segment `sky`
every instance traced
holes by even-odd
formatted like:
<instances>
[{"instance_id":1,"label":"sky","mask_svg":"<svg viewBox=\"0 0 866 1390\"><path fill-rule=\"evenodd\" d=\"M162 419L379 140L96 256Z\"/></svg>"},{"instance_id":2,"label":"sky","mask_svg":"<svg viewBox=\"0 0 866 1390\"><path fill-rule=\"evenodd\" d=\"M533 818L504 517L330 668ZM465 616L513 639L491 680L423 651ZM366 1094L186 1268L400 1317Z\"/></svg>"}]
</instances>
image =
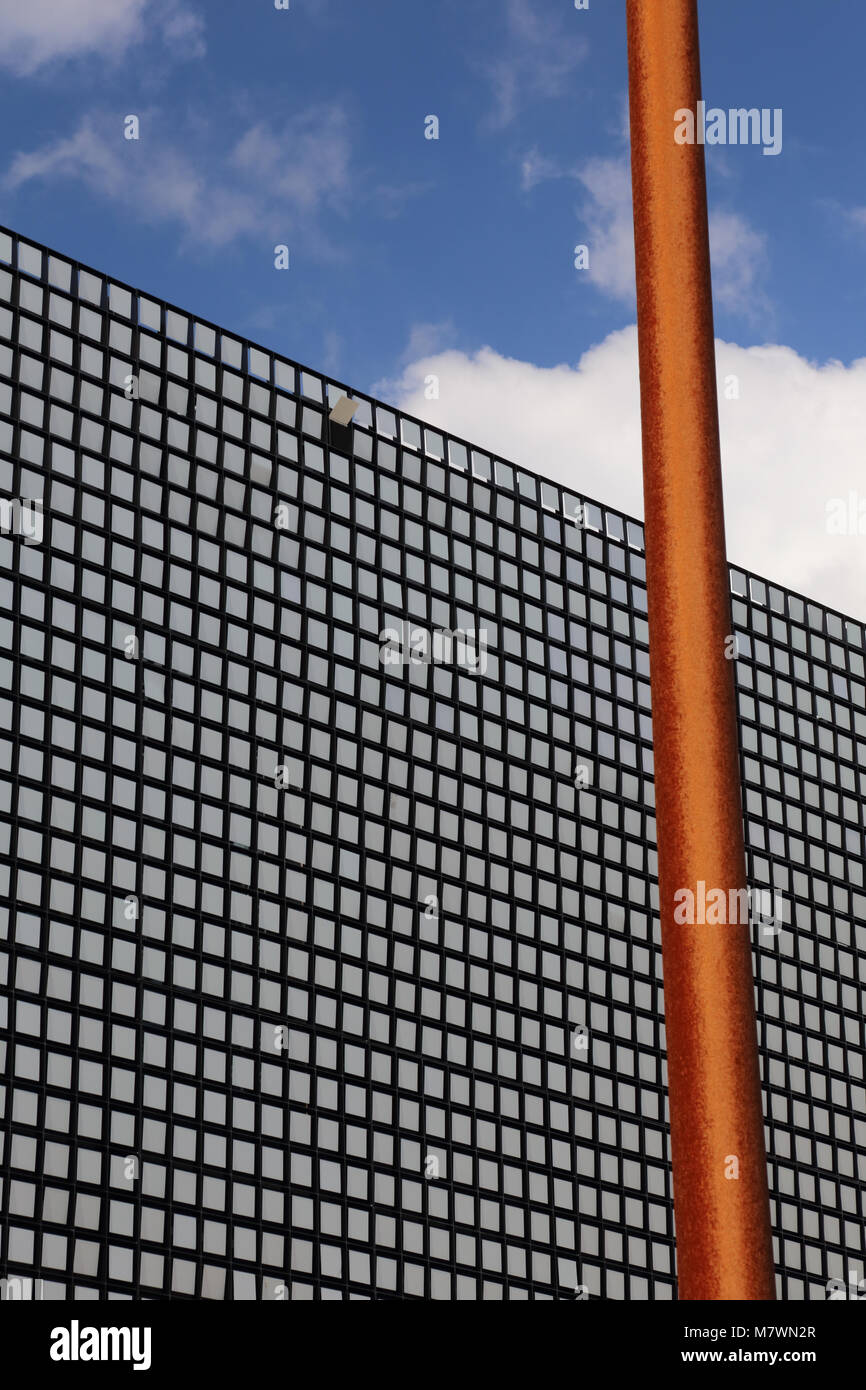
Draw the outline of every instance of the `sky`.
<instances>
[{"instance_id":1,"label":"sky","mask_svg":"<svg viewBox=\"0 0 866 1390\"><path fill-rule=\"evenodd\" d=\"M0 221L13 229L366 392L371 392L587 496L641 515L641 472L623 0L457 0L268 0L0 0ZM729 143L706 147L729 559L855 617L866 618L866 89L862 81L866 10L861 0L700 0L703 90L709 107L781 110L781 150ZM274 267L279 244L289 247L289 269ZM576 246L588 247L588 267L575 268ZM138 139L125 139L129 115L138 117Z\"/></svg>"}]
</instances>

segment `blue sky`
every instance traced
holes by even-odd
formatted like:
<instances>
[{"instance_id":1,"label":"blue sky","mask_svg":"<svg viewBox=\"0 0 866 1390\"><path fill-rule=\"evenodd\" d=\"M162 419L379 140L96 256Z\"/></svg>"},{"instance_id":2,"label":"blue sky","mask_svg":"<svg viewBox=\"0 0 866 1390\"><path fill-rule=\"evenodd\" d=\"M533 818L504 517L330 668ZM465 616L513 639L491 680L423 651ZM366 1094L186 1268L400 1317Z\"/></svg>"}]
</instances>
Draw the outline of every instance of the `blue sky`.
<instances>
[{"instance_id":1,"label":"blue sky","mask_svg":"<svg viewBox=\"0 0 866 1390\"><path fill-rule=\"evenodd\" d=\"M623 0L592 0L584 12L567 0L293 0L285 12L268 0L28 0L0 0L0 221L36 239L366 390L374 388L423 413L412 371L418 361L477 367L480 349L544 372L566 363L576 373L582 358L634 323L626 118L626 44ZM866 187L864 165L866 7L856 0L819 5L796 0L702 0L703 93L711 106L783 108L783 150L775 159L748 145L708 149L718 338L743 349L779 344L808 366L823 416L851 415L849 399L826 401L828 361L850 367L866 355ZM476 419L455 388L427 413L517 458L525 446L497 438L497 412ZM542 472L569 474L553 444L548 458L518 458ZM613 478L611 500L638 510L632 487ZM574 270L573 247L590 246L590 271ZM291 269L274 270L275 244L290 246ZM123 140L123 119L140 116L140 140ZM439 140L424 139L425 116L439 117ZM797 572L787 579L820 585L820 576ZM630 454L612 468L634 471ZM597 467L589 482L606 495ZM839 452L856 451L847 434Z\"/></svg>"},{"instance_id":2,"label":"blue sky","mask_svg":"<svg viewBox=\"0 0 866 1390\"><path fill-rule=\"evenodd\" d=\"M203 21L166 42L155 4L131 5L143 18L141 39L38 67L3 83L0 110L5 173L17 156L55 148L89 123L95 148L104 143L117 162L118 189L104 167L34 174L2 190L2 215L13 227L314 365L324 362L361 387L391 373L416 324L441 324L437 342L470 351L483 344L544 366L574 360L609 331L633 321L633 309L573 269L573 245L593 242L592 196L578 175L588 162L625 158L626 44L622 0L590 0L589 11L576 11L568 0L372 0L295 0L281 13L267 0L178 5ZM711 105L784 108L784 153L773 159L750 147L708 149L711 207L741 217L758 240L743 247L743 291L731 306L717 302L718 334L748 342L783 341L812 359L862 356L866 293L866 228L863 141L866 99L862 78L866 7L848 0L818 7L804 0L714 0L701 6L704 94ZM192 169L204 184L200 200L144 199L148 168L158 176L172 159L167 183ZM230 154L256 128L273 143L274 163L243 170ZM208 217L209 189L250 201L234 232ZM524 167L530 157L556 165L556 174L528 187ZM291 247L291 270L274 271L272 246L280 241ZM122 120L130 112L141 117L141 141L124 141ZM262 186L294 166L299 177L283 194ZM440 140L424 140L424 117L439 115Z\"/></svg>"}]
</instances>

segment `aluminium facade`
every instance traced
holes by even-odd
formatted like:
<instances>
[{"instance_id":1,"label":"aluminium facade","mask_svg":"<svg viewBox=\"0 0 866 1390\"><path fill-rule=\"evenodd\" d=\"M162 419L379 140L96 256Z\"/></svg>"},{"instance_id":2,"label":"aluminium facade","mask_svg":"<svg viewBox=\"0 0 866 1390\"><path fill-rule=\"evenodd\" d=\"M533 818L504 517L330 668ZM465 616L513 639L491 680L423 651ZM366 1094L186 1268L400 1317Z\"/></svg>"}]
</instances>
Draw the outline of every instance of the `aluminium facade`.
<instances>
[{"instance_id":1,"label":"aluminium facade","mask_svg":"<svg viewBox=\"0 0 866 1390\"><path fill-rule=\"evenodd\" d=\"M348 428L327 419L342 387L8 232L0 236L0 757L0 1047L2 1058L0 1276L46 1298L369 1299L671 1299L675 1292L653 810L653 768L641 525L365 398ZM863 627L732 568L749 884L780 894L783 920L754 930L758 1002L779 1294L823 1300L829 1279L863 1278L866 1217L866 890L863 883L866 726ZM382 633L409 625L426 633L473 631L485 662L386 660Z\"/></svg>"}]
</instances>

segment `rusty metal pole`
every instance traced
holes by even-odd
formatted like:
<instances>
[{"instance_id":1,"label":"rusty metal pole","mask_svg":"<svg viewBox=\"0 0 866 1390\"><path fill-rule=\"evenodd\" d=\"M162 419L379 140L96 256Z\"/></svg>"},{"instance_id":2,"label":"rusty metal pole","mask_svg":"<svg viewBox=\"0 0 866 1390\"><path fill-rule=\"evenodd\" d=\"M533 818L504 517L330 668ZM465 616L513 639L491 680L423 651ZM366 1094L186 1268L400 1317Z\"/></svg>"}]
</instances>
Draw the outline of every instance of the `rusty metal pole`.
<instances>
[{"instance_id":1,"label":"rusty metal pole","mask_svg":"<svg viewBox=\"0 0 866 1390\"><path fill-rule=\"evenodd\" d=\"M725 656L732 625L725 543L704 156L703 144L675 142L675 113L688 108L696 117L701 93L696 0L627 0L630 100L645 507L647 579L661 919L679 1298L689 1300L771 1300L775 1294L749 925L678 925L673 916L677 889L690 889L699 903L700 888L746 889L733 662Z\"/></svg>"}]
</instances>

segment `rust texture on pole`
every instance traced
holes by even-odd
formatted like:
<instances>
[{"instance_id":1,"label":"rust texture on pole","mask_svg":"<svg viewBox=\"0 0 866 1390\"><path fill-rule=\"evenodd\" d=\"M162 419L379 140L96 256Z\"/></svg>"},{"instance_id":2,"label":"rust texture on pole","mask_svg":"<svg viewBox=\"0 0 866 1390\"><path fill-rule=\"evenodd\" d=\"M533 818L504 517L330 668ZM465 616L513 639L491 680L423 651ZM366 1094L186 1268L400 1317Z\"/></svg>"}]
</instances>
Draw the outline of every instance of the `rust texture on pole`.
<instances>
[{"instance_id":1,"label":"rust texture on pole","mask_svg":"<svg viewBox=\"0 0 866 1390\"><path fill-rule=\"evenodd\" d=\"M631 139L635 230L649 630L661 920L679 1297L692 1300L769 1300L775 1296L749 924L740 910L740 925L678 924L674 917L675 892L723 889L728 903L730 890L746 889L731 632L731 609L725 545L704 156L702 144L676 143L675 112L696 111L701 95L696 0L627 0Z\"/></svg>"}]
</instances>

